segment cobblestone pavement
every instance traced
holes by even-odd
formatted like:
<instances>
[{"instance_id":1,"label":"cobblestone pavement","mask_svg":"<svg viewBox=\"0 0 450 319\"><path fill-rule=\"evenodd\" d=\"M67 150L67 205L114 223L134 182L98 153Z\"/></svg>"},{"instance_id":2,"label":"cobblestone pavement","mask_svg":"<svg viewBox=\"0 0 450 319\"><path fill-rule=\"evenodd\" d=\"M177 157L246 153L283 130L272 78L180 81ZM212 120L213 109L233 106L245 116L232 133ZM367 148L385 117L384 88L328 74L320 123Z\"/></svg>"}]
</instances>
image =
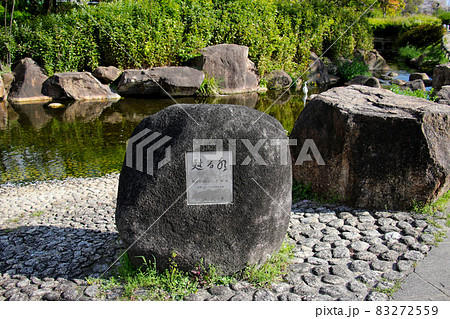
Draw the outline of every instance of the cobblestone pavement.
<instances>
[{"instance_id":1,"label":"cobblestone pavement","mask_svg":"<svg viewBox=\"0 0 450 319\"><path fill-rule=\"evenodd\" d=\"M122 290L118 288L102 291L98 285L89 285L85 277L100 277L116 259L123 250L114 222L114 213L118 179L118 173L100 178L83 178L44 182L22 186L0 185L0 300L114 300L120 298ZM186 300L279 300L283 301L316 300L388 300L389 296L384 293L395 287L396 283L411 273L416 263L423 259L431 248L440 229L427 222L426 216L402 212L366 211L331 205L319 205L309 201L302 201L292 206L291 220L288 232L288 240L295 244L295 258L283 282L272 285L271 289L258 289L245 282L241 282L199 290L196 294L188 296ZM437 222L443 225L443 220Z\"/></svg>"}]
</instances>

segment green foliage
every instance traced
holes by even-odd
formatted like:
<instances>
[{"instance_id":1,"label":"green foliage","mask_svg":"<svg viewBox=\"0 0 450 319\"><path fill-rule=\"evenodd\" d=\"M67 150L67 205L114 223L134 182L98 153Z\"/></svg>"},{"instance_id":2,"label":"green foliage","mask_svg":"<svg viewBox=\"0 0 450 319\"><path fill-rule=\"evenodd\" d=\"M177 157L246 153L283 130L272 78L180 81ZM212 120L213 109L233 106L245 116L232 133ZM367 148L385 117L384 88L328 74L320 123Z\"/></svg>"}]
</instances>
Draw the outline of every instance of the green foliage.
<instances>
[{"instance_id":1,"label":"green foliage","mask_svg":"<svg viewBox=\"0 0 450 319\"><path fill-rule=\"evenodd\" d=\"M105 290L115 285L123 287L124 291L122 298L128 300L136 299L135 291L145 291L145 295L140 294L140 298L152 300L181 300L191 293L195 293L200 287L208 287L214 285L222 285L241 280L245 280L257 287L269 287L271 283L280 280L283 275L287 273L287 268L293 256L294 245L283 243L280 251L269 259L266 263L259 267L253 266L248 266L242 271L232 276L222 276L216 268L212 265L205 267L201 261L196 268L189 273L179 269L176 260L177 255L174 251L169 263L169 267L163 271L158 271L154 263L144 259L144 264L139 268L134 268L126 252L121 258L119 267L115 270L115 274L107 280L102 282L102 288Z\"/></svg>"},{"instance_id":2,"label":"green foliage","mask_svg":"<svg viewBox=\"0 0 450 319\"><path fill-rule=\"evenodd\" d=\"M414 91L409 88L405 89L401 89L400 87L396 85L392 85L390 88L391 91L397 94L422 98L431 101L435 101L436 99L435 95L434 94L434 90L432 89L429 91L424 92L420 90L414 90Z\"/></svg>"},{"instance_id":3,"label":"green foliage","mask_svg":"<svg viewBox=\"0 0 450 319\"><path fill-rule=\"evenodd\" d=\"M408 61L414 58L419 57L422 53L423 55L423 51L416 47L411 45L406 45L408 46L400 47L399 50L399 56L404 59Z\"/></svg>"},{"instance_id":4,"label":"green foliage","mask_svg":"<svg viewBox=\"0 0 450 319\"><path fill-rule=\"evenodd\" d=\"M440 43L444 34L444 29L442 25L423 24L423 25L414 26L408 30L402 33L398 41L399 45L403 46L408 44L409 45L413 45L421 48L426 47L433 44Z\"/></svg>"},{"instance_id":5,"label":"green foliage","mask_svg":"<svg viewBox=\"0 0 450 319\"><path fill-rule=\"evenodd\" d=\"M450 24L450 12L444 11L442 11L438 13L437 17L442 20L442 23L445 24Z\"/></svg>"},{"instance_id":6,"label":"green foliage","mask_svg":"<svg viewBox=\"0 0 450 319\"><path fill-rule=\"evenodd\" d=\"M201 85L197 91L197 95L204 97L212 96L216 96L220 94L220 90L219 85L213 77L208 77L210 76L206 75Z\"/></svg>"},{"instance_id":7,"label":"green foliage","mask_svg":"<svg viewBox=\"0 0 450 319\"><path fill-rule=\"evenodd\" d=\"M375 35L380 36L396 37L409 30L415 27L423 25L436 26L440 26L443 24L439 18L429 15L419 14L420 15L403 16L399 16L383 18L369 18L368 22L373 29Z\"/></svg>"},{"instance_id":8,"label":"green foliage","mask_svg":"<svg viewBox=\"0 0 450 319\"><path fill-rule=\"evenodd\" d=\"M406 63L410 63L411 59L414 58L420 57L419 68L423 71L428 73L433 72L434 67L439 64L449 63L448 57L444 54L440 44L436 44L423 48L418 48L414 46L410 45L405 46L399 48L399 56L404 59ZM412 65L416 67L418 65Z\"/></svg>"},{"instance_id":9,"label":"green foliage","mask_svg":"<svg viewBox=\"0 0 450 319\"><path fill-rule=\"evenodd\" d=\"M337 72L338 74L343 80L348 81L359 75L366 75L371 76L371 72L370 74L368 67L362 62L357 60L350 62L351 61L346 61L337 66Z\"/></svg>"},{"instance_id":10,"label":"green foliage","mask_svg":"<svg viewBox=\"0 0 450 319\"><path fill-rule=\"evenodd\" d=\"M250 266L244 269L239 275L239 280L244 280L258 287L269 287L273 282L278 281L282 278L282 275L286 274L287 270L290 260L294 257L293 250L295 246L284 243L279 252L279 253L273 256L263 265L259 267L255 266Z\"/></svg>"},{"instance_id":11,"label":"green foliage","mask_svg":"<svg viewBox=\"0 0 450 319\"><path fill-rule=\"evenodd\" d=\"M428 216L427 221L430 225L434 226L440 230L434 233L435 239L435 246L438 242L442 241L446 234L442 229L442 226L435 221L439 218L444 218L445 220L445 225L450 228L450 212L443 213L449 207L450 201L450 191L448 191L440 197L435 201L426 203L422 202L413 201L412 206L412 212ZM442 213L445 215L442 217Z\"/></svg>"},{"instance_id":12,"label":"green foliage","mask_svg":"<svg viewBox=\"0 0 450 319\"><path fill-rule=\"evenodd\" d=\"M300 2L287 0L156 0L152 1L136 0L123 0L111 2L101 2L96 6L81 5L55 14L42 15L14 21L12 38L5 38L4 32L0 32L0 57L10 52L13 63L28 55L43 66L48 73L75 70L91 70L100 65L112 65L122 68L147 67L166 65L179 65L198 55L200 48L221 43L233 43L249 46L249 58L255 62L261 76L275 69L282 69L298 73L306 71L309 63L309 51L314 51L319 54L330 45L335 43L328 55L335 57L341 55L348 56L357 48L370 49L372 40L367 22L364 17L345 33L348 26L358 19L365 8L360 2L349 1L330 6L330 1L318 0Z\"/></svg>"}]
</instances>

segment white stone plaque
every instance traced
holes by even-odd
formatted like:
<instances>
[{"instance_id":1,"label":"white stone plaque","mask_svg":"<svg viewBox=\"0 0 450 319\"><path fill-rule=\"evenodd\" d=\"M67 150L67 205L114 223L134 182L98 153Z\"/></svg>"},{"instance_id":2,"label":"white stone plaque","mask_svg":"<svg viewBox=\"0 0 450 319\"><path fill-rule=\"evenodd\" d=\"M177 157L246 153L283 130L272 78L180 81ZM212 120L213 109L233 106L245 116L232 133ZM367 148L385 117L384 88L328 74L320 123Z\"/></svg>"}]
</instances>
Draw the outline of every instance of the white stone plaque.
<instances>
[{"instance_id":1,"label":"white stone plaque","mask_svg":"<svg viewBox=\"0 0 450 319\"><path fill-rule=\"evenodd\" d=\"M220 152L186 152L185 157L187 189L187 204L192 205L233 204L232 151L222 151Z\"/></svg>"}]
</instances>

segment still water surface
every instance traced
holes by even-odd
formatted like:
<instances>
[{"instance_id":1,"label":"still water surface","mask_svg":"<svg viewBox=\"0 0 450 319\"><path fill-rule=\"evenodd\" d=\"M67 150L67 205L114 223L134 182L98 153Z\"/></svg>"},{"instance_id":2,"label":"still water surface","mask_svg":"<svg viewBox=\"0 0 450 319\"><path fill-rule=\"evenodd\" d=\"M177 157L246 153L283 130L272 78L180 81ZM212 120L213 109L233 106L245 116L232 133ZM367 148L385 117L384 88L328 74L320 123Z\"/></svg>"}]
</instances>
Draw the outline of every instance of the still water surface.
<instances>
[{"instance_id":1,"label":"still water surface","mask_svg":"<svg viewBox=\"0 0 450 319\"><path fill-rule=\"evenodd\" d=\"M48 108L48 104L28 104L10 105L0 104L0 184L11 182L16 183L72 177L100 176L113 172L120 171L126 149L126 142L130 137L134 128L143 119L175 103L169 99L122 99L115 103L102 101L88 102L76 102L59 109ZM298 93L288 94L281 96L273 91L265 94L247 94L205 99L185 98L178 98L177 103L221 103L245 105L266 112L280 121L286 131L290 132L303 107L302 95Z\"/></svg>"}]
</instances>

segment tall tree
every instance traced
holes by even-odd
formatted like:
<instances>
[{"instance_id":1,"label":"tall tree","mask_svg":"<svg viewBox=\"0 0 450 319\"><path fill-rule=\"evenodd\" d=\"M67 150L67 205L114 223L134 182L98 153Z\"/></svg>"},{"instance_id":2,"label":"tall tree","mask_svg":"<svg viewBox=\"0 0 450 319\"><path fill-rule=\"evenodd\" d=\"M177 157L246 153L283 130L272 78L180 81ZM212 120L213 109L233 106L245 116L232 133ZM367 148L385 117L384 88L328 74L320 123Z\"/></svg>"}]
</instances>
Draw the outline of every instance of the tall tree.
<instances>
[{"instance_id":1,"label":"tall tree","mask_svg":"<svg viewBox=\"0 0 450 319\"><path fill-rule=\"evenodd\" d=\"M403 10L403 13L408 14L414 14L418 12L420 6L422 5L423 1L424 0L405 0L405 6Z\"/></svg>"},{"instance_id":2,"label":"tall tree","mask_svg":"<svg viewBox=\"0 0 450 319\"><path fill-rule=\"evenodd\" d=\"M387 13L392 14L393 14L400 11L405 5L404 1L402 0L378 0L379 6L382 10L384 18L387 14Z\"/></svg>"}]
</instances>

